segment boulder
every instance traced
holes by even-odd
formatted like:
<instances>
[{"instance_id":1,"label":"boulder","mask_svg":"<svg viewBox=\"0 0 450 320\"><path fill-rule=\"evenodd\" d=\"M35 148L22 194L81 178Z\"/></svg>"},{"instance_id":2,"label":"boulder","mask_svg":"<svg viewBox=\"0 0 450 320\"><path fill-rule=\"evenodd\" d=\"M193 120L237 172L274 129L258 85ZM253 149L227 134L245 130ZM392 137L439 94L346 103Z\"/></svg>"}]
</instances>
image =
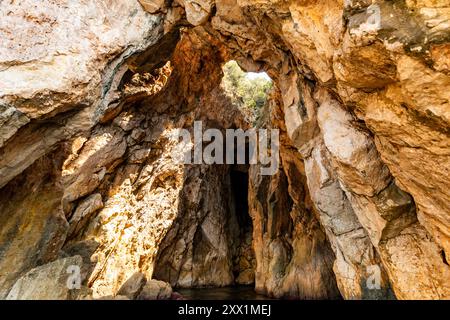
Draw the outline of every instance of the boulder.
<instances>
[{"instance_id":1,"label":"boulder","mask_svg":"<svg viewBox=\"0 0 450 320\"><path fill-rule=\"evenodd\" d=\"M81 284L83 280L81 271L82 263L82 256L74 256L68 258L60 259L44 265L35 268L29 271L17 280L7 296L6 300L60 300L75 299L80 295L85 295L86 288L82 288Z\"/></svg>"},{"instance_id":2,"label":"boulder","mask_svg":"<svg viewBox=\"0 0 450 320\"><path fill-rule=\"evenodd\" d=\"M172 287L167 283L163 281L155 280L149 280L144 286L141 291L137 298L139 300L163 300L170 299L172 294Z\"/></svg>"},{"instance_id":3,"label":"boulder","mask_svg":"<svg viewBox=\"0 0 450 320\"><path fill-rule=\"evenodd\" d=\"M140 272L136 272L122 285L117 294L119 296L125 296L129 298L130 299L135 299L139 294L143 288L147 281L146 280L145 275Z\"/></svg>"}]
</instances>

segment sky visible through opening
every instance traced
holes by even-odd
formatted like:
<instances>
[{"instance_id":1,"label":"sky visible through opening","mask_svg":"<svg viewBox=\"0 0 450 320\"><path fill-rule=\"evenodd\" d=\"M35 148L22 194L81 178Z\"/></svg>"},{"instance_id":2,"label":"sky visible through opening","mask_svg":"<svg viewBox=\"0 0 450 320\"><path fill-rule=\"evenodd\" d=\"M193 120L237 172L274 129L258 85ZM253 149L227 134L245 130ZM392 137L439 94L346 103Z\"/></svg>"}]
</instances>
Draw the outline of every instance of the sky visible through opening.
<instances>
[{"instance_id":1,"label":"sky visible through opening","mask_svg":"<svg viewBox=\"0 0 450 320\"><path fill-rule=\"evenodd\" d=\"M252 80L260 78L270 81L271 81L271 79L266 72L254 73L256 72L248 72L244 75L250 80Z\"/></svg>"},{"instance_id":2,"label":"sky visible through opening","mask_svg":"<svg viewBox=\"0 0 450 320\"><path fill-rule=\"evenodd\" d=\"M242 112L249 123L255 123L259 116L263 107L265 106L268 100L269 93L271 92L273 85L271 78L264 72L259 73L251 72L244 72L239 66L236 61L232 60L223 65L223 78L221 84L226 94L231 100Z\"/></svg>"}]
</instances>

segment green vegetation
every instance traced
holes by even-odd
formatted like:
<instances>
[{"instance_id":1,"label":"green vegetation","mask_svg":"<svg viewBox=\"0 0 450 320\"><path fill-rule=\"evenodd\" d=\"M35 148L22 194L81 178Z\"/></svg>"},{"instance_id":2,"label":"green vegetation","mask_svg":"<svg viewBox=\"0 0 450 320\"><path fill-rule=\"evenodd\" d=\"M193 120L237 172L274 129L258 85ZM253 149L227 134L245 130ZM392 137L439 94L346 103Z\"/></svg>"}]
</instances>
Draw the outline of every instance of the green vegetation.
<instances>
[{"instance_id":1,"label":"green vegetation","mask_svg":"<svg viewBox=\"0 0 450 320\"><path fill-rule=\"evenodd\" d=\"M230 61L223 66L224 78L223 76L222 85L226 93L248 118L249 122L254 122L259 116L260 111L265 104L266 104L268 95L273 85L271 79L266 75L257 75L251 76L243 71L235 61Z\"/></svg>"}]
</instances>

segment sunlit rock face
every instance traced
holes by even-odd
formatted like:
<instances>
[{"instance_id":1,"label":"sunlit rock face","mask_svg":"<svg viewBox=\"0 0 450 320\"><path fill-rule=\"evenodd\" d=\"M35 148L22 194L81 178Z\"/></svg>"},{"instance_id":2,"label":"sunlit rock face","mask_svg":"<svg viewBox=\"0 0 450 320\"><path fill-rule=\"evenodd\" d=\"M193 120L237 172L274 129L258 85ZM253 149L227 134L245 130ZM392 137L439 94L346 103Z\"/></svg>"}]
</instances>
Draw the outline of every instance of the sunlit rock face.
<instances>
[{"instance_id":1,"label":"sunlit rock face","mask_svg":"<svg viewBox=\"0 0 450 320\"><path fill-rule=\"evenodd\" d=\"M140 274L142 286L153 278L181 287L220 286L254 282L256 291L275 297L329 299L450 299L450 130L450 45L449 6L447 1L279 1L243 0L187 1L44 1L38 6L25 0L3 3L0 9L0 232L0 298L22 299L37 298L81 299L118 296ZM236 215L236 186L231 180L232 165L184 165L175 160L183 155L176 133L183 127L191 131L194 120L203 120L207 128L249 128L249 124L221 88L222 65L233 58L246 71L266 71L274 81L274 90L256 125L280 130L280 167L274 176L261 176L257 164L238 169L248 175L248 211L252 223L244 229ZM81 267L81 290L75 294L63 288L65 268L73 262ZM61 275L54 279L45 276L49 269Z\"/></svg>"}]
</instances>

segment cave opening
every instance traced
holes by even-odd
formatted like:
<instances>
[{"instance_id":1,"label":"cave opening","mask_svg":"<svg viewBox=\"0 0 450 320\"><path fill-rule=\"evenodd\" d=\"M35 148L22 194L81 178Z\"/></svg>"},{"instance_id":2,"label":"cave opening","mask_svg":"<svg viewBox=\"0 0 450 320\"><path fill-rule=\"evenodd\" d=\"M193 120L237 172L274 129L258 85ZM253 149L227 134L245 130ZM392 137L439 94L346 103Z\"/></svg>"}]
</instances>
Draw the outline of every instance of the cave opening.
<instances>
[{"instance_id":1,"label":"cave opening","mask_svg":"<svg viewBox=\"0 0 450 320\"><path fill-rule=\"evenodd\" d=\"M232 248L232 269L235 289L241 296L243 286L252 286L246 293L250 295L254 294L256 260L253 245L253 222L250 214L249 197L249 181L250 157L249 138L245 138L245 148L244 163L240 163L237 157L239 145L235 145L234 156L234 164L229 166L229 176L231 204L230 209L231 220L230 233ZM238 108L245 119L246 127L241 129L257 128L261 122L260 116L264 107L268 104L269 94L273 87L272 79L264 72L245 72L236 61L230 60L222 66L223 75L221 86L234 105ZM233 222L236 229L233 233Z\"/></svg>"},{"instance_id":2,"label":"cave opening","mask_svg":"<svg viewBox=\"0 0 450 320\"><path fill-rule=\"evenodd\" d=\"M250 163L249 136L242 140L236 138L234 142L233 163L219 164L190 164L185 166L184 185L176 220L160 246L153 274L153 278L168 282L185 297L195 299L210 298L214 296L221 299L245 297L250 298L264 298L255 293L255 280L256 260L253 244L253 223L249 209L249 177ZM220 109L220 113L197 113L195 120L203 120L203 131L212 128L220 130L224 135L226 129L239 129L246 130L258 127L258 120L261 112L268 102L273 83L269 76L264 73L245 72L232 60L222 65L223 76L220 83L221 101L213 100L217 105L204 106L205 109L212 107L216 110ZM243 142L245 153L243 163L238 163L238 154ZM224 143L224 158L228 149ZM202 143L203 150L210 144ZM208 96L206 93L202 99Z\"/></svg>"},{"instance_id":3,"label":"cave opening","mask_svg":"<svg viewBox=\"0 0 450 320\"><path fill-rule=\"evenodd\" d=\"M442 1L265 1L138 1L93 1L68 1L66 5L44 0L42 6L33 6L31 1L3 1L0 11L7 14L0 32L0 84L0 298L29 299L123 299L122 293L132 300L154 284L153 278L166 281L175 288L221 288L252 282L251 269L257 267L254 283L256 291L275 298L344 299L441 299L450 297L450 220L448 202L448 93L450 74L447 10ZM193 133L196 120L202 121L205 129L280 130L279 161L273 174L264 176L256 165L177 163L173 156L182 154L174 133L184 130ZM67 266L77 266L77 290L69 291ZM271 84L266 74L245 73L238 64L248 71L267 70L276 82L276 89L267 97ZM244 256L252 245L258 261ZM260 86L252 86L252 80L260 80Z\"/></svg>"},{"instance_id":4,"label":"cave opening","mask_svg":"<svg viewBox=\"0 0 450 320\"><path fill-rule=\"evenodd\" d=\"M273 82L266 72L245 72L235 60L230 60L222 66L223 76L221 86L226 94L234 105L240 110L246 121L251 126L256 126L261 115L263 107L265 107L269 98L269 94L273 87Z\"/></svg>"},{"instance_id":5,"label":"cave opening","mask_svg":"<svg viewBox=\"0 0 450 320\"><path fill-rule=\"evenodd\" d=\"M226 224L227 239L229 252L228 260L231 276L230 281L224 285L213 284L201 286L183 287L177 287L176 290L184 297L188 299L199 300L207 300L214 299L225 300L248 299L263 299L267 298L255 292L255 274L256 264L255 253L253 249L253 225L249 210L248 196L249 180L248 172L249 166L247 163L242 165L232 165L228 167L225 186L222 192L227 193L229 198L229 211L225 217L222 217ZM202 234L201 240L196 242L194 250L198 252L204 247L204 243L208 241L208 235ZM207 255L216 249L213 247L209 247L210 252L203 252ZM210 267L214 268L214 265L205 265ZM221 277L220 272L216 277Z\"/></svg>"}]
</instances>

